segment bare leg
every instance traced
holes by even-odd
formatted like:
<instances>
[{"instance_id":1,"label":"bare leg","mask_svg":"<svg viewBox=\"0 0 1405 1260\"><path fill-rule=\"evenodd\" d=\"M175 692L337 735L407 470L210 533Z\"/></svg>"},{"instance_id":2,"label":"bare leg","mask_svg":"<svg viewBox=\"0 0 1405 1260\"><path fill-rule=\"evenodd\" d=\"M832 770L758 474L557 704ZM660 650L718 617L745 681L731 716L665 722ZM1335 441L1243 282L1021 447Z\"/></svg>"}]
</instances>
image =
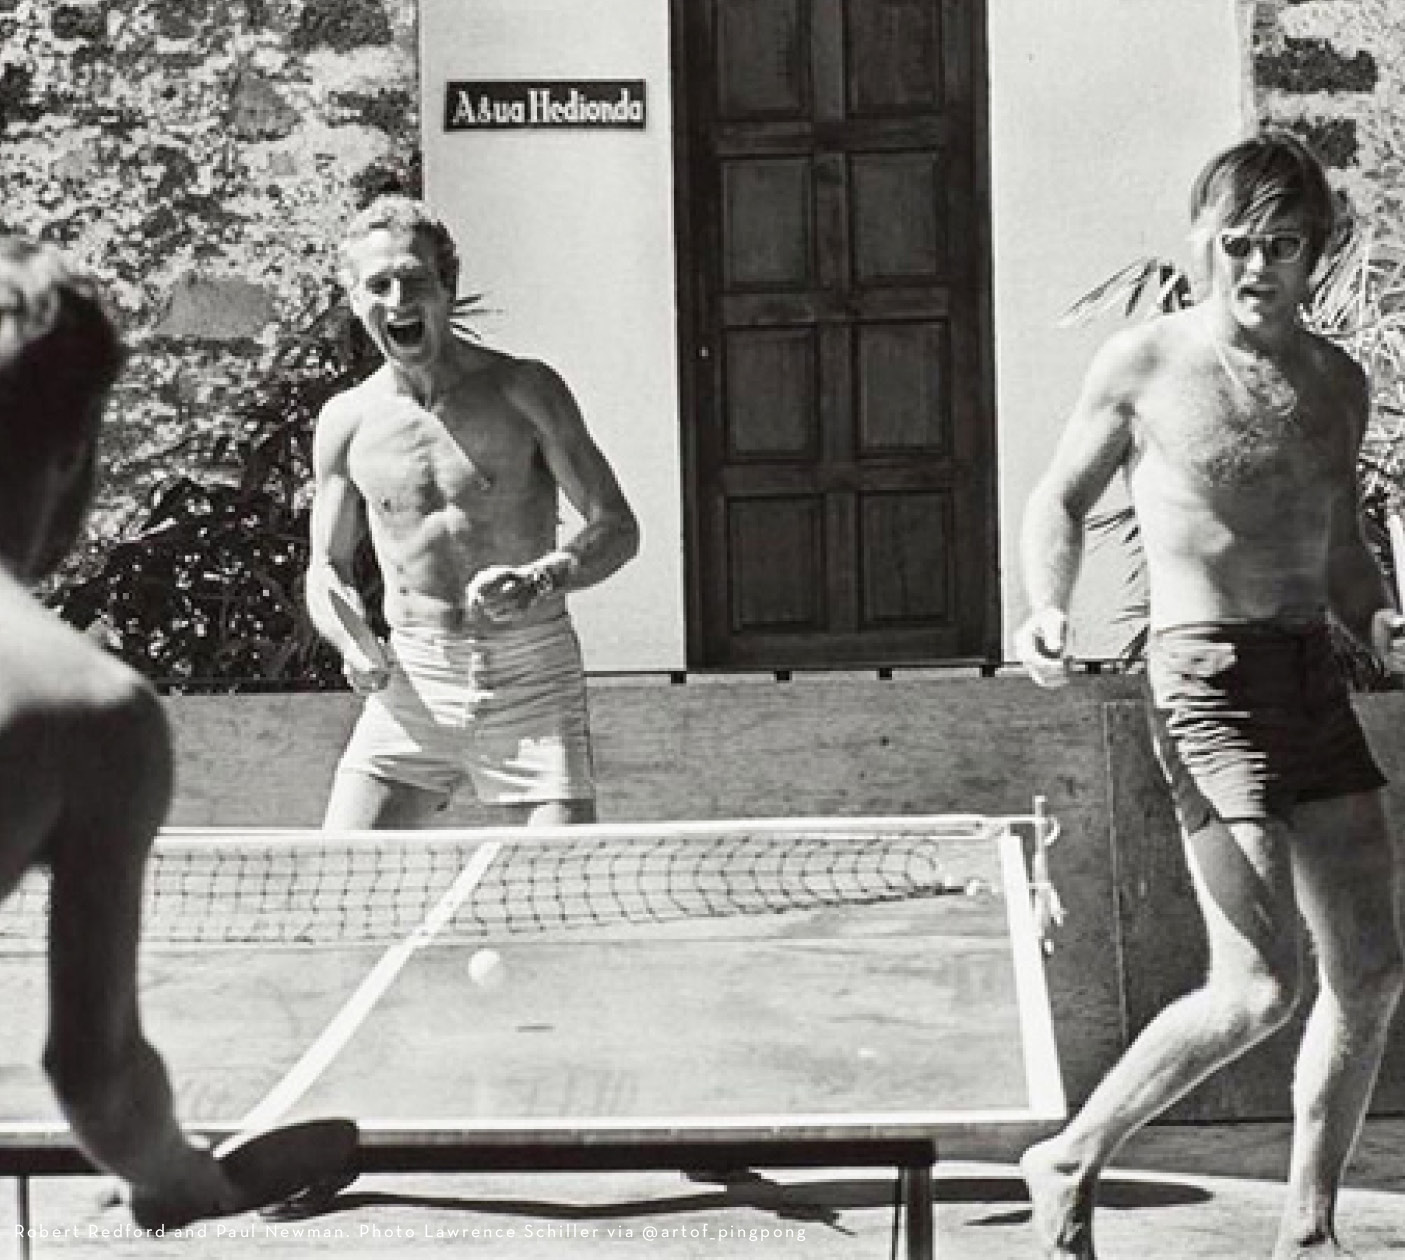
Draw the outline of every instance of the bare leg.
<instances>
[{"instance_id":1,"label":"bare leg","mask_svg":"<svg viewBox=\"0 0 1405 1260\"><path fill-rule=\"evenodd\" d=\"M426 826L433 815L442 810L447 802L446 794L386 780L360 771L341 769L337 773L323 820L323 830L350 830L416 828Z\"/></svg>"},{"instance_id":2,"label":"bare leg","mask_svg":"<svg viewBox=\"0 0 1405 1260\"><path fill-rule=\"evenodd\" d=\"M1390 1022L1401 991L1401 940L1396 915L1397 863L1377 792L1301 806L1293 857L1300 904L1316 945L1320 987L1302 1041L1294 1082L1295 1129L1286 1203L1274 1259L1344 1255L1335 1238L1334 1210L1343 1174L1361 1128L1377 1074Z\"/></svg>"},{"instance_id":3,"label":"bare leg","mask_svg":"<svg viewBox=\"0 0 1405 1260\"><path fill-rule=\"evenodd\" d=\"M550 826L594 823L597 819L594 799L573 799L515 804L502 807L509 824L531 826Z\"/></svg>"},{"instance_id":4,"label":"bare leg","mask_svg":"<svg viewBox=\"0 0 1405 1260\"><path fill-rule=\"evenodd\" d=\"M1209 937L1210 963L1205 985L1171 1004L1147 1026L1062 1133L1031 1148L1020 1161L1031 1195L1034 1226L1045 1256L1070 1260L1094 1260L1092 1221L1097 1181L1104 1167L1127 1138L1213 1072L1281 1026L1291 1013L1299 985L1301 947L1286 826L1278 822L1221 824L1216 821L1187 839L1188 861Z\"/></svg>"}]
</instances>

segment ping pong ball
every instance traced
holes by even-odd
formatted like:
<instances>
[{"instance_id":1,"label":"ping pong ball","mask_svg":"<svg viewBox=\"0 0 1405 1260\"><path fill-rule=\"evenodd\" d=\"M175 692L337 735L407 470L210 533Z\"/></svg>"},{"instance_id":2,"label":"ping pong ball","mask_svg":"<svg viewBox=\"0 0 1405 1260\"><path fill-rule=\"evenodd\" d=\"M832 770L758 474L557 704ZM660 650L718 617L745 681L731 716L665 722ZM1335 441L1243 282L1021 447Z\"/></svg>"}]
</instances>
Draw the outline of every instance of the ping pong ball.
<instances>
[{"instance_id":1,"label":"ping pong ball","mask_svg":"<svg viewBox=\"0 0 1405 1260\"><path fill-rule=\"evenodd\" d=\"M494 988L501 984L504 977L504 969L502 957L495 949L481 949L474 953L469 961L468 970L471 981L480 987L489 989Z\"/></svg>"}]
</instances>

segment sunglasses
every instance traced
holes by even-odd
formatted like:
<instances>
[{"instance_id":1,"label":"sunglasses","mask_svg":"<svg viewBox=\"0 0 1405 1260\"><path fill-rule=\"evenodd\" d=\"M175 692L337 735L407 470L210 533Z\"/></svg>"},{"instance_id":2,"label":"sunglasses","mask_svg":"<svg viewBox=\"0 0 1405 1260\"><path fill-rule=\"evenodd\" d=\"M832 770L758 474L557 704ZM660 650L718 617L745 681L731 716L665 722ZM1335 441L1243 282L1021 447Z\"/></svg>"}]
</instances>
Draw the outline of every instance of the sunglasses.
<instances>
[{"instance_id":1,"label":"sunglasses","mask_svg":"<svg viewBox=\"0 0 1405 1260\"><path fill-rule=\"evenodd\" d=\"M1307 239L1303 234L1290 232L1258 233L1234 230L1223 230L1217 234L1218 244L1227 258L1239 262L1247 260L1256 246L1262 247L1264 258L1271 264L1291 263L1298 260L1306 250Z\"/></svg>"}]
</instances>

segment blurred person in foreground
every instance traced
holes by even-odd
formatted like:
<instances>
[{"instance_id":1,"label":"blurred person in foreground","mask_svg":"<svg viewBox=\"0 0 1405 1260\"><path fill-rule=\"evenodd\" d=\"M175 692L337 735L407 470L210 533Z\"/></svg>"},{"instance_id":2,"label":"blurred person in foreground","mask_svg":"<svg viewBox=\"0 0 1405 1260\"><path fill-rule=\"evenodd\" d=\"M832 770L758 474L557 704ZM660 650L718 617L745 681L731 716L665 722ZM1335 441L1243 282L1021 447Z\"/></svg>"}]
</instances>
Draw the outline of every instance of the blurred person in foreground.
<instances>
[{"instance_id":1,"label":"blurred person in foreground","mask_svg":"<svg viewBox=\"0 0 1405 1260\"><path fill-rule=\"evenodd\" d=\"M138 1008L138 947L144 871L150 846L166 815L172 787L172 756L168 730L158 698L142 678L42 607L28 587L54 570L76 541L94 486L96 445L106 396L119 372L124 351L93 284L69 266L53 247L0 238L0 895L9 896L27 869L46 866L51 874L48 956L49 1020L43 1063L64 1116L87 1156L126 1183L134 1215L185 1220L239 1211L248 1205L209 1149L187 1137L175 1118L171 1086L161 1056L143 1035Z\"/></svg>"}]
</instances>

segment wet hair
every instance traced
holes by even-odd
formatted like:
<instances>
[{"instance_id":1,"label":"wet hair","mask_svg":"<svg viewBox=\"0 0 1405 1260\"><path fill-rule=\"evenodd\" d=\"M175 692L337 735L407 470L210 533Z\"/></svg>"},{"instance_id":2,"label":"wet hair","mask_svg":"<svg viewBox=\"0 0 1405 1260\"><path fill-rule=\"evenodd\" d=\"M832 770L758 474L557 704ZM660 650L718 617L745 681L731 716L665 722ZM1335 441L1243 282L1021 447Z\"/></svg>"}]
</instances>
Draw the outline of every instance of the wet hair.
<instances>
[{"instance_id":1,"label":"wet hair","mask_svg":"<svg viewBox=\"0 0 1405 1260\"><path fill-rule=\"evenodd\" d=\"M1335 222L1335 201L1320 161L1302 140L1288 132L1268 130L1227 148L1209 161L1194 182L1190 196L1190 214L1197 233L1207 239L1211 233L1225 227L1254 226L1275 213L1300 215L1307 232L1309 265L1316 265L1331 239Z\"/></svg>"},{"instance_id":2,"label":"wet hair","mask_svg":"<svg viewBox=\"0 0 1405 1260\"><path fill-rule=\"evenodd\" d=\"M426 203L402 194L385 194L376 198L355 215L346 228L340 247L343 277L349 284L355 273L349 253L349 248L377 230L403 231L422 237L430 244L437 273L451 295L457 291L459 260L456 246L446 224Z\"/></svg>"},{"instance_id":3,"label":"wet hair","mask_svg":"<svg viewBox=\"0 0 1405 1260\"><path fill-rule=\"evenodd\" d=\"M104 399L120 372L124 357L122 342L103 305L94 279L69 264L55 247L13 237L0 237L0 460L21 475L38 461L76 452L96 437Z\"/></svg>"}]
</instances>

